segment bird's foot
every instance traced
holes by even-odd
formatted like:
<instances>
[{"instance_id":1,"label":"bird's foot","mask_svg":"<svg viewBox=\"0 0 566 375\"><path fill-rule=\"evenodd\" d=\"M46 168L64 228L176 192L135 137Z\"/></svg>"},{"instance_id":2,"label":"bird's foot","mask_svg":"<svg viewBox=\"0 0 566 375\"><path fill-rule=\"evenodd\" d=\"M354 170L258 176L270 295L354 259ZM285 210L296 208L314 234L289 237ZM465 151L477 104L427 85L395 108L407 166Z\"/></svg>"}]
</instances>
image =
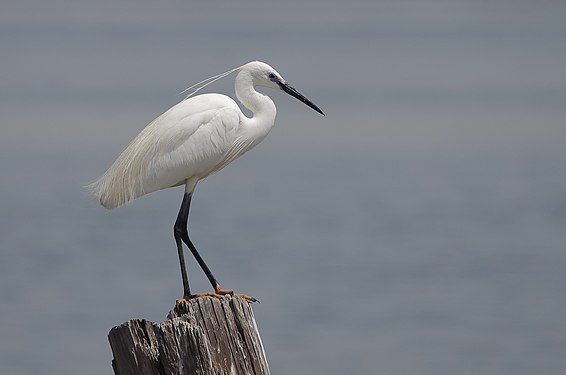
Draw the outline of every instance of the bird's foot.
<instances>
[{"instance_id":1,"label":"bird's foot","mask_svg":"<svg viewBox=\"0 0 566 375\"><path fill-rule=\"evenodd\" d=\"M259 303L260 301L253 297L243 294L234 294L237 296L244 299L249 302L252 303L257 302Z\"/></svg>"},{"instance_id":2,"label":"bird's foot","mask_svg":"<svg viewBox=\"0 0 566 375\"><path fill-rule=\"evenodd\" d=\"M251 303L255 302L259 302L258 300L252 297L248 296L244 294L235 294L233 291L229 290L223 290L219 284L217 284L215 288L215 293L219 295L227 295L236 296L244 299Z\"/></svg>"},{"instance_id":3,"label":"bird's foot","mask_svg":"<svg viewBox=\"0 0 566 375\"><path fill-rule=\"evenodd\" d=\"M189 301L197 298L206 297L222 298L222 295L219 294L214 292L204 292L204 293L185 295L184 297L176 299L176 303L179 303L185 301Z\"/></svg>"},{"instance_id":4,"label":"bird's foot","mask_svg":"<svg viewBox=\"0 0 566 375\"><path fill-rule=\"evenodd\" d=\"M220 299L225 295L236 296L242 298L251 303L255 302L259 302L258 300L252 297L248 296L244 294L237 294L230 290L224 290L220 288L216 288L215 292L207 292L185 296L182 298L176 299L177 304L182 302L191 300L202 297L212 297Z\"/></svg>"}]
</instances>

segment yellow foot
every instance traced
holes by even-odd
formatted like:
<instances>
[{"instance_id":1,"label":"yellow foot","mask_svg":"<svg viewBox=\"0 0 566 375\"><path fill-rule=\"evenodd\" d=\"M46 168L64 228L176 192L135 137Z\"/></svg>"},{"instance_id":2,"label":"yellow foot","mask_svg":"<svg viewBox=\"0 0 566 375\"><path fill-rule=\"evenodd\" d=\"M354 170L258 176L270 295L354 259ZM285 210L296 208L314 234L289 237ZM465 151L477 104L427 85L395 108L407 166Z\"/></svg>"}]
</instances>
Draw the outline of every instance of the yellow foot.
<instances>
[{"instance_id":1,"label":"yellow foot","mask_svg":"<svg viewBox=\"0 0 566 375\"><path fill-rule=\"evenodd\" d=\"M259 302L258 300L252 297L248 296L244 294L235 294L233 291L229 290L222 290L219 284L215 289L215 293L219 295L227 295L236 296L244 299L248 301L249 302Z\"/></svg>"},{"instance_id":2,"label":"yellow foot","mask_svg":"<svg viewBox=\"0 0 566 375\"><path fill-rule=\"evenodd\" d=\"M245 295L246 294L237 294L235 295L246 300L251 303L257 302L258 304L260 301L253 297Z\"/></svg>"},{"instance_id":3,"label":"yellow foot","mask_svg":"<svg viewBox=\"0 0 566 375\"><path fill-rule=\"evenodd\" d=\"M207 296L216 298L221 299L224 295L228 295L235 296L242 298L249 302L259 302L258 300L252 297L242 294L235 294L233 291L218 289L214 292L206 292L184 297L176 300L176 304L186 301L193 300L193 299Z\"/></svg>"},{"instance_id":4,"label":"yellow foot","mask_svg":"<svg viewBox=\"0 0 566 375\"><path fill-rule=\"evenodd\" d=\"M176 299L176 303L180 303L180 302L192 300L197 298L204 297L208 296L218 298L222 298L222 295L212 292L203 292L205 293L201 293L189 296L185 296L182 298L180 298Z\"/></svg>"}]
</instances>

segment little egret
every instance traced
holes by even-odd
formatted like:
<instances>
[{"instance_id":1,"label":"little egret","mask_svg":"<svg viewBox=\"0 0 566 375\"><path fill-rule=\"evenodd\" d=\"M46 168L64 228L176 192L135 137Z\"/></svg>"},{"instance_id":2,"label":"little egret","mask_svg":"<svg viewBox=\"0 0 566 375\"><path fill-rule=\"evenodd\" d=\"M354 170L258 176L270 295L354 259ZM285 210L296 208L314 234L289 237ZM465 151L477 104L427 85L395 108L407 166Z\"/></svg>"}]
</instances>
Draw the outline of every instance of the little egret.
<instances>
[{"instance_id":1,"label":"little egret","mask_svg":"<svg viewBox=\"0 0 566 375\"><path fill-rule=\"evenodd\" d=\"M187 98L174 106L158 117L139 133L123 151L112 165L102 176L87 187L88 192L107 209L113 209L146 194L163 189L184 185L185 189L182 203L173 228L180 265L183 285L183 299L189 299L204 295L234 294L222 288L198 252L188 235L188 217L192 196L198 182L221 169L262 141L273 127L276 115L276 108L271 98L255 90L258 85L280 90L296 98L319 113L325 115L316 105L288 84L277 71L266 63L255 61L203 81L189 89L202 84L193 94L205 86L237 70L235 81L235 92L237 99L254 114L249 118L242 112L234 100L225 95L210 93ZM182 242L186 244L211 283L215 293L191 294L184 258Z\"/></svg>"}]
</instances>

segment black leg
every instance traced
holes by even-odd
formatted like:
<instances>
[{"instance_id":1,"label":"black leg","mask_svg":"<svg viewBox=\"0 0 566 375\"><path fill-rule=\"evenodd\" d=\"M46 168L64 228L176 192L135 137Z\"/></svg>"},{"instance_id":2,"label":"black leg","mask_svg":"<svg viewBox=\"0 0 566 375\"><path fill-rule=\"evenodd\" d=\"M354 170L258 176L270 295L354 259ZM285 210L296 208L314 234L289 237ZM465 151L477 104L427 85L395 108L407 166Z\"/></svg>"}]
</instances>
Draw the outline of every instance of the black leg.
<instances>
[{"instance_id":1,"label":"black leg","mask_svg":"<svg viewBox=\"0 0 566 375\"><path fill-rule=\"evenodd\" d=\"M192 197L192 193L185 192L180 210L174 228L175 237L179 253L179 257L181 264L181 270L183 278L184 292L187 297L191 297L188 285L188 276L187 278L182 251L181 240L188 246L191 252L205 273L215 291L220 290L220 286L208 267L200 255L189 237L187 228L190 205Z\"/></svg>"},{"instance_id":2,"label":"black leg","mask_svg":"<svg viewBox=\"0 0 566 375\"><path fill-rule=\"evenodd\" d=\"M183 284L183 289L184 297L192 297L190 290L189 284L188 277L185 264L183 251L181 239L183 232L186 232L186 228L187 224L189 208L190 204L190 194L185 193L176 221L174 225L174 235L177 247L180 265Z\"/></svg>"}]
</instances>

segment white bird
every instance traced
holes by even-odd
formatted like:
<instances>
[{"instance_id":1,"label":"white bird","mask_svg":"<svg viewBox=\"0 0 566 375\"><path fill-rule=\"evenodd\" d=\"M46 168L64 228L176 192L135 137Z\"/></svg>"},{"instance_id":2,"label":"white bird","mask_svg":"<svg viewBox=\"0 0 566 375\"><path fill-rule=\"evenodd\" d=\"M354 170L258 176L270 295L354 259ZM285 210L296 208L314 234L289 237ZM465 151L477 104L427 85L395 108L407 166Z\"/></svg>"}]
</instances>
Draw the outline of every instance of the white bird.
<instances>
[{"instance_id":1,"label":"white bird","mask_svg":"<svg viewBox=\"0 0 566 375\"><path fill-rule=\"evenodd\" d=\"M255 90L257 86L279 89L298 99L319 113L324 114L317 106L284 81L281 75L266 63L255 61L201 82L209 81L194 92L212 82L238 70L235 80L235 93L238 100L254 114L248 118L240 109L235 101L226 95L212 93L189 97L177 104L155 119L132 140L109 169L98 179L86 187L90 194L106 208L113 209L141 196L159 190L184 185L185 190L181 206L174 227L174 236L177 247L183 283L183 299L189 299L204 295L234 294L230 291L223 290L196 249L189 237L187 225L191 199L196 186L199 181L218 171L262 141L273 127L276 115L276 108L271 98ZM214 288L214 293L191 294L184 259L182 241L187 245Z\"/></svg>"}]
</instances>

